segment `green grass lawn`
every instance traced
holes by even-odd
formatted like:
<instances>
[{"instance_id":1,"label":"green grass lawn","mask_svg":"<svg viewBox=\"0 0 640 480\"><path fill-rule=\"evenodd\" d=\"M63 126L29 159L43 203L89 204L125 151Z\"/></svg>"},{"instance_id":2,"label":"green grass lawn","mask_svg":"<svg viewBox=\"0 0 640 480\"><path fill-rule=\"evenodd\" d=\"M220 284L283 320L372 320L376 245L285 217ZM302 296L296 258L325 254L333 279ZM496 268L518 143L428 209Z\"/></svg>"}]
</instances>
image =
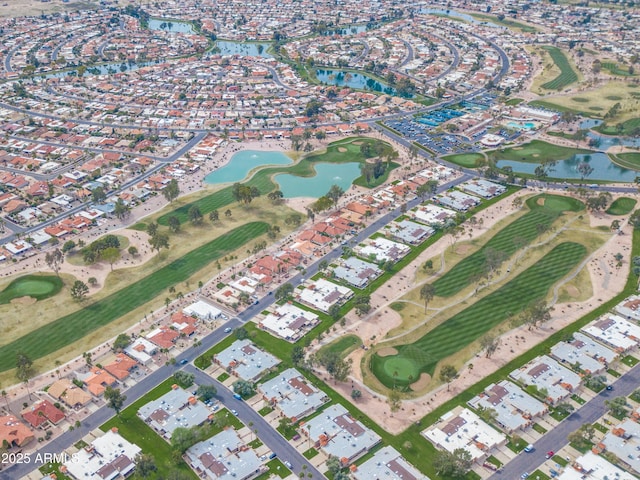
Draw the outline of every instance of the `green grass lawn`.
<instances>
[{"instance_id":1,"label":"green grass lawn","mask_svg":"<svg viewBox=\"0 0 640 480\"><path fill-rule=\"evenodd\" d=\"M633 76L634 74L629 72L629 70L627 66L621 67L617 63L613 62L603 62L601 65L603 69L608 70L612 75L628 77L629 76Z\"/></svg>"},{"instance_id":2,"label":"green grass lawn","mask_svg":"<svg viewBox=\"0 0 640 480\"><path fill-rule=\"evenodd\" d=\"M627 152L629 153L609 154L608 155L613 163L632 170L640 170L640 153L636 152Z\"/></svg>"},{"instance_id":3,"label":"green grass lawn","mask_svg":"<svg viewBox=\"0 0 640 480\"><path fill-rule=\"evenodd\" d=\"M311 448L303 452L303 456L307 459L311 459L318 455L320 453L315 448Z\"/></svg>"},{"instance_id":4,"label":"green grass lawn","mask_svg":"<svg viewBox=\"0 0 640 480\"><path fill-rule=\"evenodd\" d=\"M194 250L179 258L138 282L128 286L100 300L90 303L84 308L56 320L12 342L0 347L0 371L5 371L15 367L16 352L22 351L34 360L54 352L76 341L90 333L154 299L169 287L189 279L192 275L211 262L225 255L251 240L265 233L269 226L263 222L253 222L241 226Z\"/></svg>"},{"instance_id":5,"label":"green grass lawn","mask_svg":"<svg viewBox=\"0 0 640 480\"><path fill-rule=\"evenodd\" d=\"M568 197L544 194L527 199L526 204L530 210L523 216L517 219L502 229L495 235L480 249L465 258L433 283L437 295L448 297L454 295L469 285L474 277L483 272L486 259L486 252L490 249L503 252L508 258L540 235L537 228L539 224L549 225L565 211L579 211L585 207L580 201ZM544 205L539 204L540 199L544 199Z\"/></svg>"},{"instance_id":6,"label":"green grass lawn","mask_svg":"<svg viewBox=\"0 0 640 480\"><path fill-rule=\"evenodd\" d=\"M324 354L328 352L334 352L340 355L341 358L344 358L356 349L362 345L362 340L358 336L351 334L341 337L320 348L318 355Z\"/></svg>"},{"instance_id":7,"label":"green grass lawn","mask_svg":"<svg viewBox=\"0 0 640 480\"><path fill-rule=\"evenodd\" d=\"M484 160L484 155L477 153L465 153L461 154L448 155L441 158L444 160L447 161L466 168L476 168L480 166Z\"/></svg>"},{"instance_id":8,"label":"green grass lawn","mask_svg":"<svg viewBox=\"0 0 640 480\"><path fill-rule=\"evenodd\" d=\"M578 80L578 76L572 67L563 51L556 47L548 46L541 47L548 52L556 66L560 69L560 74L552 80L541 85L542 89L553 90L562 90L562 89Z\"/></svg>"},{"instance_id":9,"label":"green grass lawn","mask_svg":"<svg viewBox=\"0 0 640 480\"><path fill-rule=\"evenodd\" d=\"M587 401L575 394L574 394L572 395L571 396L572 401L573 400L580 405L584 405L586 402Z\"/></svg>"},{"instance_id":10,"label":"green grass lawn","mask_svg":"<svg viewBox=\"0 0 640 480\"><path fill-rule=\"evenodd\" d=\"M627 355L620 360L622 363L628 366L632 367L639 363L640 362L637 358L630 355Z\"/></svg>"},{"instance_id":11,"label":"green grass lawn","mask_svg":"<svg viewBox=\"0 0 640 480\"><path fill-rule=\"evenodd\" d=\"M27 296L40 300L51 297L59 293L63 286L63 281L58 277L54 275L26 275L13 280L0 294L0 304L5 304L16 298Z\"/></svg>"},{"instance_id":12,"label":"green grass lawn","mask_svg":"<svg viewBox=\"0 0 640 480\"><path fill-rule=\"evenodd\" d=\"M543 435L548 432L547 431L544 427L543 427L540 425L536 423L535 422L532 426L532 429L537 432Z\"/></svg>"},{"instance_id":13,"label":"green grass lawn","mask_svg":"<svg viewBox=\"0 0 640 480\"><path fill-rule=\"evenodd\" d=\"M372 143L376 140L366 137L351 137L331 143L327 147L326 152L311 153L295 164L290 166L280 166L261 168L248 180L242 183L258 189L263 196L276 189L277 185L271 180L275 174L284 173L304 177L310 177L315 175L314 164L320 162L329 163L364 162L365 158L360 151L360 145L364 143ZM181 206L172 211L165 214L158 218L158 223L162 225L168 225L168 217L175 216L183 223L189 222L188 211L193 206L198 206L205 218L210 211L222 209L236 202L230 185L214 192L207 196ZM394 162L384 175L368 186L361 176L354 180L354 184L372 188L387 180L389 171L400 166ZM382 143L391 148L387 142Z\"/></svg>"},{"instance_id":14,"label":"green grass lawn","mask_svg":"<svg viewBox=\"0 0 640 480\"><path fill-rule=\"evenodd\" d=\"M529 143L514 147L496 150L487 153L492 161L506 160L514 160L535 163L543 163L551 161L558 161L567 159L577 154L583 154L594 153L590 150L559 146L538 140L534 140Z\"/></svg>"},{"instance_id":15,"label":"green grass lawn","mask_svg":"<svg viewBox=\"0 0 640 480\"><path fill-rule=\"evenodd\" d=\"M524 99L520 98L511 98L505 102L505 105L511 106L515 106L518 105L524 101Z\"/></svg>"},{"instance_id":16,"label":"green grass lawn","mask_svg":"<svg viewBox=\"0 0 640 480\"><path fill-rule=\"evenodd\" d=\"M535 264L524 271L502 287L452 317L413 343L395 346L399 354L384 357L374 354L371 359L371 370L382 383L389 388L399 387L406 390L410 384L417 380L421 371L432 375L438 362L444 358L454 354L508 318L519 313L531 302L544 297L553 284L568 274L586 255L587 250L583 245L571 242L566 242L558 245Z\"/></svg>"},{"instance_id":17,"label":"green grass lawn","mask_svg":"<svg viewBox=\"0 0 640 480\"><path fill-rule=\"evenodd\" d=\"M608 123L602 124L594 129L599 132L608 135L621 135L625 136L638 135L640 134L640 118L633 118L618 124Z\"/></svg>"},{"instance_id":18,"label":"green grass lawn","mask_svg":"<svg viewBox=\"0 0 640 480\"><path fill-rule=\"evenodd\" d=\"M614 201L606 211L607 214L620 216L621 215L625 215L631 212L635 206L637 202L635 199L627 197L620 197Z\"/></svg>"}]
</instances>

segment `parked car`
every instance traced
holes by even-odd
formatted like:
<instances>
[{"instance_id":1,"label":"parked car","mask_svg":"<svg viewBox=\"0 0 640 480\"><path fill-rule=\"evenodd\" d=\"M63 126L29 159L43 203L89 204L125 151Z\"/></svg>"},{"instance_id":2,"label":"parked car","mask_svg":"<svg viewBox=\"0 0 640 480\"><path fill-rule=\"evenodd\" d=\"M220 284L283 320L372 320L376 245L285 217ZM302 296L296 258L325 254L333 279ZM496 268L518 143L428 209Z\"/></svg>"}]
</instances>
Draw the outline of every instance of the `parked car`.
<instances>
[{"instance_id":1,"label":"parked car","mask_svg":"<svg viewBox=\"0 0 640 480\"><path fill-rule=\"evenodd\" d=\"M552 451L548 451L545 457L547 459L551 458L552 456L553 458L554 452Z\"/></svg>"}]
</instances>

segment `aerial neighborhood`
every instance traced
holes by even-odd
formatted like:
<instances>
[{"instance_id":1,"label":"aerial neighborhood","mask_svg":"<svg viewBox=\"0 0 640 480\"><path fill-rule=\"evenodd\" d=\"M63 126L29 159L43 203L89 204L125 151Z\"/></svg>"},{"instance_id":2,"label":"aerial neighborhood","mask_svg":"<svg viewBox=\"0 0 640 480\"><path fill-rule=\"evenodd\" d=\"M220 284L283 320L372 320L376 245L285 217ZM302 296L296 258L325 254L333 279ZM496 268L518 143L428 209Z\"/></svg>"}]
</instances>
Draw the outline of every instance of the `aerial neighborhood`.
<instances>
[{"instance_id":1,"label":"aerial neighborhood","mask_svg":"<svg viewBox=\"0 0 640 480\"><path fill-rule=\"evenodd\" d=\"M628 480L640 477L640 207L640 10L634 2L449 2L259 1L5 0L0 11L0 480L67 480L168 479L497 480Z\"/></svg>"}]
</instances>

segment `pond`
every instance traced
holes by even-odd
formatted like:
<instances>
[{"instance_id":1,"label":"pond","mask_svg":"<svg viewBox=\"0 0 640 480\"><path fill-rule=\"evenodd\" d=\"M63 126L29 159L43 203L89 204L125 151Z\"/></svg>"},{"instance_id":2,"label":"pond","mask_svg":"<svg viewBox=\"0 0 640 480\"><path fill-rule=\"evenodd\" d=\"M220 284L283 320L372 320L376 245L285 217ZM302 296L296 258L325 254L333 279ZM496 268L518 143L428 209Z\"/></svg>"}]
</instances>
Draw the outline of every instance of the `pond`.
<instances>
[{"instance_id":1,"label":"pond","mask_svg":"<svg viewBox=\"0 0 640 480\"><path fill-rule=\"evenodd\" d=\"M270 43L250 42L239 42L224 40L217 40L216 45L222 55L233 55L250 56L266 58L274 58L271 54L267 53L268 48L270 47Z\"/></svg>"},{"instance_id":2,"label":"pond","mask_svg":"<svg viewBox=\"0 0 640 480\"><path fill-rule=\"evenodd\" d=\"M591 180L597 180L621 182L634 182L639 172L623 168L611 162L608 156L602 153L595 153L590 155L575 155L568 159L557 162L553 170L549 172L548 177L564 179L581 179L581 174L577 171L578 164L584 161L586 157L590 157L586 162L593 168L593 172L584 181L588 183ZM516 173L521 173L534 174L535 169L540 164L509 160L499 160L496 165L500 168L507 166L511 166Z\"/></svg>"},{"instance_id":3,"label":"pond","mask_svg":"<svg viewBox=\"0 0 640 480\"><path fill-rule=\"evenodd\" d=\"M197 33L191 23L171 19L159 18L150 18L148 24L148 28L151 30L155 30L171 32L193 34Z\"/></svg>"},{"instance_id":4,"label":"pond","mask_svg":"<svg viewBox=\"0 0 640 480\"><path fill-rule=\"evenodd\" d=\"M319 198L327 193L333 184L337 185L346 191L351 185L353 181L361 175L360 168L360 164L357 162L341 163L323 163L314 163L315 175L311 177L302 177L289 174L279 174L274 177L274 181L279 184L280 189L283 193L284 198L307 197Z\"/></svg>"},{"instance_id":5,"label":"pond","mask_svg":"<svg viewBox=\"0 0 640 480\"><path fill-rule=\"evenodd\" d=\"M506 27L499 25L489 21L483 20L479 20L470 15L463 13L458 12L454 10L448 10L429 8L425 8L420 10L420 14L429 14L447 16L461 19L466 21L470 23L479 24L488 26L493 27L505 29Z\"/></svg>"},{"instance_id":6,"label":"pond","mask_svg":"<svg viewBox=\"0 0 640 480\"><path fill-rule=\"evenodd\" d=\"M363 73L351 72L335 69L316 69L316 76L319 81L326 84L341 86L346 86L357 89L366 90L370 90L380 92L391 95L395 95L395 89L384 83L376 80Z\"/></svg>"},{"instance_id":7,"label":"pond","mask_svg":"<svg viewBox=\"0 0 640 480\"><path fill-rule=\"evenodd\" d=\"M287 165L292 163L292 159L281 152L271 151L264 151L245 150L235 153L227 164L207 175L204 180L206 184L216 184L238 182L244 179L252 169L264 165Z\"/></svg>"},{"instance_id":8,"label":"pond","mask_svg":"<svg viewBox=\"0 0 640 480\"><path fill-rule=\"evenodd\" d=\"M87 67L84 76L99 75L109 75L131 71L158 63L158 62L131 63L127 62L112 62L94 66ZM77 76L79 70L75 69L71 69L52 73L36 75L32 78L38 79L61 78L68 76Z\"/></svg>"}]
</instances>

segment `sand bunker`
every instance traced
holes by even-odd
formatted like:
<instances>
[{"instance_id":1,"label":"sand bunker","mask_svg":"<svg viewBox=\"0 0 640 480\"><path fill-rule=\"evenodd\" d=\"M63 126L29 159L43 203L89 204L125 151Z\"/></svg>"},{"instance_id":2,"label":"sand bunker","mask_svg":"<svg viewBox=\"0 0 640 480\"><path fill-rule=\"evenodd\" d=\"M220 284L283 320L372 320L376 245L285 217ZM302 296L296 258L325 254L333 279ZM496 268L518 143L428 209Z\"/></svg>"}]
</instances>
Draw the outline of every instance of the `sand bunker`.
<instances>
[{"instance_id":1,"label":"sand bunker","mask_svg":"<svg viewBox=\"0 0 640 480\"><path fill-rule=\"evenodd\" d=\"M418 392L423 390L428 386L431 381L431 377L429 374L425 373L421 373L421 374L418 380L410 385L410 388L414 391Z\"/></svg>"},{"instance_id":2,"label":"sand bunker","mask_svg":"<svg viewBox=\"0 0 640 480\"><path fill-rule=\"evenodd\" d=\"M37 299L33 297L29 296L25 296L21 297L15 298L10 301L11 304L27 305L31 305L37 303Z\"/></svg>"},{"instance_id":3,"label":"sand bunker","mask_svg":"<svg viewBox=\"0 0 640 480\"><path fill-rule=\"evenodd\" d=\"M386 347L381 349L376 352L378 356L383 357L395 355L399 354L398 353L398 352L395 348L391 347Z\"/></svg>"},{"instance_id":4,"label":"sand bunker","mask_svg":"<svg viewBox=\"0 0 640 480\"><path fill-rule=\"evenodd\" d=\"M338 152L344 153L348 152L348 149L345 147L338 147Z\"/></svg>"}]
</instances>

